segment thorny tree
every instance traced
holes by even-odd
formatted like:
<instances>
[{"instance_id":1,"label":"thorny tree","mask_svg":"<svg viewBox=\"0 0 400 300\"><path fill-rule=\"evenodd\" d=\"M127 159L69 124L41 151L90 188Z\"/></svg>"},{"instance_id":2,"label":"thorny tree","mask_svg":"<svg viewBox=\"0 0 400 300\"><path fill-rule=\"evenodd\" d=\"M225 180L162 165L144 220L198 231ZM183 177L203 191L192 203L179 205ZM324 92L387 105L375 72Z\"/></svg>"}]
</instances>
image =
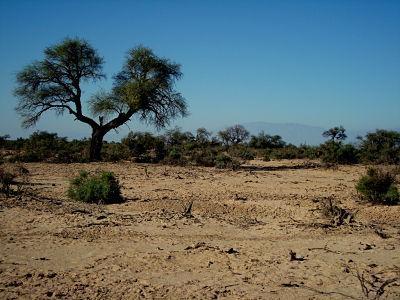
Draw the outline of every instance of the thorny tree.
<instances>
[{"instance_id":1,"label":"thorny tree","mask_svg":"<svg viewBox=\"0 0 400 300\"><path fill-rule=\"evenodd\" d=\"M346 133L345 135L345 130L343 126L337 126L339 127L334 127L329 129L329 130L323 132L323 137L330 138L330 139L332 142L337 141L342 141L346 139L347 137Z\"/></svg>"},{"instance_id":2,"label":"thorny tree","mask_svg":"<svg viewBox=\"0 0 400 300\"><path fill-rule=\"evenodd\" d=\"M82 96L82 83L99 80L105 77L102 71L103 60L96 51L87 41L79 39L65 39L60 43L45 49L45 58L41 61L37 61L27 66L17 74L17 86L15 93L19 100L16 110L23 117L23 127L34 126L45 112L52 110L61 115L66 112L72 115L78 121L88 124L92 130L90 150L90 160L99 160L104 136L111 130L115 129L128 122L134 115L138 115L139 119L146 121L160 128L168 124L170 120L179 116L187 116L187 109L185 100L181 94L175 90L175 83L182 75L179 65L167 59L157 57L151 49L140 46L129 51L122 69L114 78L114 84L111 91L98 93L90 98L88 102L91 114L85 114Z\"/></svg>"}]
</instances>

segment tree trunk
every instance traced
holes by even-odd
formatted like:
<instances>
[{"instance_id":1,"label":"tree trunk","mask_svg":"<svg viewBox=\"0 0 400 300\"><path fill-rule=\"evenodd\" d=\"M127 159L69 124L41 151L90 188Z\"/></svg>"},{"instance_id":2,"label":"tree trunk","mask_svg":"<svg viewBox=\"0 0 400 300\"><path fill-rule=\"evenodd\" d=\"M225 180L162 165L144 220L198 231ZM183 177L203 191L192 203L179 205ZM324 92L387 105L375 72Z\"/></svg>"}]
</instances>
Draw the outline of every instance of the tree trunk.
<instances>
[{"instance_id":1,"label":"tree trunk","mask_svg":"<svg viewBox=\"0 0 400 300\"><path fill-rule=\"evenodd\" d=\"M100 129L93 129L90 146L90 158L89 156L90 161L100 161L101 159L101 151L103 143L103 138L106 133L104 130Z\"/></svg>"}]
</instances>

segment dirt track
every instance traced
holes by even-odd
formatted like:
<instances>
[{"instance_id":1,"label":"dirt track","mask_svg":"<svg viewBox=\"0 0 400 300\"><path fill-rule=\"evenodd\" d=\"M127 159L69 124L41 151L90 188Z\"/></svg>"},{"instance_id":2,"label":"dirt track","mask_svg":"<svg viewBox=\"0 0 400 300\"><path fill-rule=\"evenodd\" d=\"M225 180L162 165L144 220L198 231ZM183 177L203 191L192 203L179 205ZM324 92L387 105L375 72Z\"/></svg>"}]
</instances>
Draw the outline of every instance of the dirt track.
<instances>
[{"instance_id":1,"label":"dirt track","mask_svg":"<svg viewBox=\"0 0 400 300\"><path fill-rule=\"evenodd\" d=\"M20 199L0 198L0 299L45 298L132 299L140 298L259 299L277 298L320 299L361 299L363 295L356 272L362 273L378 287L386 280L400 277L400 206L372 206L358 201L354 186L356 181L365 170L363 166L341 167L336 171L319 168L303 168L303 161L272 162L255 162L252 167L237 171L218 170L211 168L189 168L122 163L116 164L26 164L32 175L35 196L25 196ZM119 177L127 203L104 206L82 204L69 201L66 196L68 181L81 170L111 170ZM333 197L340 206L356 213L355 222L339 226L332 226L329 220L322 217L319 209L323 197ZM400 299L400 280L385 287L383 296L392 299ZM185 206L193 201L192 218L181 216ZM290 250L296 253L296 260L290 260Z\"/></svg>"}]
</instances>

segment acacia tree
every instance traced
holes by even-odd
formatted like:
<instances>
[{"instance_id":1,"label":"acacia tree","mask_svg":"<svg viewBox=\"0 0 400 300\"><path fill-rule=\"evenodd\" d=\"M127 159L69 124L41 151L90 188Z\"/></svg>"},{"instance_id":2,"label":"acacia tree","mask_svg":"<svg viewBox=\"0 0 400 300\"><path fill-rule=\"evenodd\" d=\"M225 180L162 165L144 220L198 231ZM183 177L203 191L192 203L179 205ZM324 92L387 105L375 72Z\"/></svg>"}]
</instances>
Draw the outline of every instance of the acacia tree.
<instances>
[{"instance_id":1,"label":"acacia tree","mask_svg":"<svg viewBox=\"0 0 400 300\"><path fill-rule=\"evenodd\" d=\"M102 71L104 61L87 41L80 39L71 39L67 38L60 43L45 49L45 58L27 66L17 74L17 86L15 93L19 100L16 110L23 118L23 126L27 128L35 125L44 112L54 110L58 116L66 112L74 116L75 120L88 124L92 129L90 149L90 160L99 160L104 136L111 130L115 129L128 122L136 114L140 120L149 122L159 128L164 127L174 118L187 115L187 109L185 100L181 94L175 90L174 82L182 76L179 65L164 58L157 57L151 49L140 46L129 51L122 69L114 78L114 84L111 91L98 93L90 98L88 102L91 114L85 114L82 96L82 83L99 80L105 77Z\"/></svg>"},{"instance_id":2,"label":"acacia tree","mask_svg":"<svg viewBox=\"0 0 400 300\"><path fill-rule=\"evenodd\" d=\"M218 132L218 135L222 141L226 146L232 145L236 145L246 141L249 137L250 133L241 125L235 125L230 127L229 127L224 130Z\"/></svg>"},{"instance_id":3,"label":"acacia tree","mask_svg":"<svg viewBox=\"0 0 400 300\"><path fill-rule=\"evenodd\" d=\"M333 127L326 131L324 131L322 135L327 138L331 138L330 139L332 142L337 141L342 141L346 139L347 137L346 133L345 135L345 130L343 126L338 126L340 127Z\"/></svg>"}]
</instances>

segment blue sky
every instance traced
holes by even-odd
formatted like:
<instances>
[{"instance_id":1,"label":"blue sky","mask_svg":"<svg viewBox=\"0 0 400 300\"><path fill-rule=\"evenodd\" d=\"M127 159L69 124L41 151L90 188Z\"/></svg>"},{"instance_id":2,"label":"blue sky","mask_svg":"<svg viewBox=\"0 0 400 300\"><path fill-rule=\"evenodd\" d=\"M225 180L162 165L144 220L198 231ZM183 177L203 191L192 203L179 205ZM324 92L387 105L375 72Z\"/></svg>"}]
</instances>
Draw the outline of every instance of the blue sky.
<instances>
[{"instance_id":1,"label":"blue sky","mask_svg":"<svg viewBox=\"0 0 400 300\"><path fill-rule=\"evenodd\" d=\"M112 75L119 71L128 49L140 44L153 48L156 54L169 58L181 64L184 76L177 86L187 100L191 116L172 123L189 131L202 126L214 129L238 123L257 121L306 124L326 128L340 124L351 130L400 127L400 1L329 1L325 0L263 1L80 1L13 1L0 0L0 134L10 133L13 137L25 136L38 129L56 132L61 136L78 137L89 136L90 130L86 125L74 122L67 116L57 118L51 113L43 117L36 127L28 130L21 129L18 117L14 110L16 100L12 94L15 83L15 74L26 65L43 57L43 49L60 41L66 36L86 38L105 59L104 70L109 79L87 87L85 98L99 88L109 88L112 83ZM129 130L146 130L145 126L135 121L120 129L118 135L114 132L107 137L121 139Z\"/></svg>"}]
</instances>

